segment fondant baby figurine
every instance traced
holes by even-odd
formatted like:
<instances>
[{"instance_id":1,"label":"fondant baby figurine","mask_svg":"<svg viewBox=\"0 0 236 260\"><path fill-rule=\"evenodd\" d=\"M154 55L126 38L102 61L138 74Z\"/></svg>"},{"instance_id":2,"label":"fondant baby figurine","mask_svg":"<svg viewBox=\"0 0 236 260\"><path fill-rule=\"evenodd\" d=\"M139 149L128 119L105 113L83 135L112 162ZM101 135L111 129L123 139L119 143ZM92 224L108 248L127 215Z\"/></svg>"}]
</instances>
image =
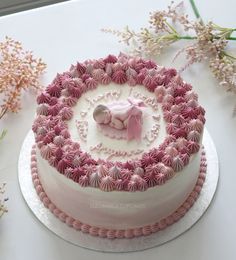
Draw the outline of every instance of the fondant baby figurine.
<instances>
[{"instance_id":1,"label":"fondant baby figurine","mask_svg":"<svg viewBox=\"0 0 236 260\"><path fill-rule=\"evenodd\" d=\"M127 140L131 140L133 139L140 140L142 131L142 124L143 108L145 105L142 100L134 99L129 97L126 101L118 101L110 104L106 106L104 105L99 105L94 109L93 116L94 120L99 124L109 125L108 126L117 130L122 130L126 129L127 135Z\"/></svg>"}]
</instances>

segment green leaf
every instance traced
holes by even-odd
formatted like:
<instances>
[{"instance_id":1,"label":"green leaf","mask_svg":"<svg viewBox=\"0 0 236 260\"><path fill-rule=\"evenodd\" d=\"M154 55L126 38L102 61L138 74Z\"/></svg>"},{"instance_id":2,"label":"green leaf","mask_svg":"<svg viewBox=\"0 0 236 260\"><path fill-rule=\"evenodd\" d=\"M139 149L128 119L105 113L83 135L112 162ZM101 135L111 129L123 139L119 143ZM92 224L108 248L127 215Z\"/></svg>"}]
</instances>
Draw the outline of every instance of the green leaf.
<instances>
[{"instance_id":1,"label":"green leaf","mask_svg":"<svg viewBox=\"0 0 236 260\"><path fill-rule=\"evenodd\" d=\"M4 129L0 135L0 141L4 138L7 132L8 131Z\"/></svg>"}]
</instances>

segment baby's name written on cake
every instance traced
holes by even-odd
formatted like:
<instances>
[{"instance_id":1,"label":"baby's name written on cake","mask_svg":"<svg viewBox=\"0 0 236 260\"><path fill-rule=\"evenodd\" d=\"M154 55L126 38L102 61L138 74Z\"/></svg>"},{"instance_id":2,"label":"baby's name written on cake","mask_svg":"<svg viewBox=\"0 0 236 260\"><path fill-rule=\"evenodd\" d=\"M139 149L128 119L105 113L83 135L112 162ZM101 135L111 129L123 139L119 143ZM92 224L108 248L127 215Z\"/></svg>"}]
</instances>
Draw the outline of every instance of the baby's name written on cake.
<instances>
[{"instance_id":1,"label":"baby's name written on cake","mask_svg":"<svg viewBox=\"0 0 236 260\"><path fill-rule=\"evenodd\" d=\"M128 157L138 155L139 155L144 152L143 149L138 149L129 151L125 151L117 150L104 146L104 144L100 142L100 143L96 144L98 145L92 146L90 147L90 151L97 152L98 154L102 153L108 155L107 161L113 158L114 157L123 157L121 158Z\"/></svg>"},{"instance_id":2,"label":"baby's name written on cake","mask_svg":"<svg viewBox=\"0 0 236 260\"><path fill-rule=\"evenodd\" d=\"M158 136L160 128L160 124L159 123L160 119L160 115L156 116L152 116L152 118L156 121L158 122L154 123L150 131L147 132L144 136L144 141L145 141L147 146L149 146L155 141Z\"/></svg>"}]
</instances>

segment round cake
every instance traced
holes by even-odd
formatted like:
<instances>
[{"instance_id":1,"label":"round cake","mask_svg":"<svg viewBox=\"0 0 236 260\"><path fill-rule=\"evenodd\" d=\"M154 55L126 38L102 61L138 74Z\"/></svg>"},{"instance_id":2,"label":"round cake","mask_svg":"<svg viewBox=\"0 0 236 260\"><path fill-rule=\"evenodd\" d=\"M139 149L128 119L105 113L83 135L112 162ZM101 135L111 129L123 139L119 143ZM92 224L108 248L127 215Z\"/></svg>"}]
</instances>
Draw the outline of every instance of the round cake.
<instances>
[{"instance_id":1,"label":"round cake","mask_svg":"<svg viewBox=\"0 0 236 260\"><path fill-rule=\"evenodd\" d=\"M206 170L206 160L202 142L205 120L205 110L199 105L197 94L193 92L191 85L183 81L175 69L162 67L150 60L120 54L118 57L112 55L96 60L89 60L72 66L68 71L58 75L37 98L37 115L32 128L35 135L35 144L32 149L31 166L33 183L40 198L53 214L68 225L85 233L106 238L130 238L153 233L163 229L182 218L196 200L204 183Z\"/></svg>"}]
</instances>

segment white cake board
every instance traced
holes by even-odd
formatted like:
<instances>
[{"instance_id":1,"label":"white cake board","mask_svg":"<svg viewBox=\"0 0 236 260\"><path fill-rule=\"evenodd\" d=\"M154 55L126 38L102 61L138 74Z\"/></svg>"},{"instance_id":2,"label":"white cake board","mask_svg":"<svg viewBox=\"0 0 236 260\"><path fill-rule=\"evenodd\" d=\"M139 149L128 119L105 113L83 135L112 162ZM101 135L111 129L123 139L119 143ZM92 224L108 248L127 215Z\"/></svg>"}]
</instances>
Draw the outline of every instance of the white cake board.
<instances>
[{"instance_id":1,"label":"white cake board","mask_svg":"<svg viewBox=\"0 0 236 260\"><path fill-rule=\"evenodd\" d=\"M28 133L24 141L20 152L18 165L19 179L20 187L24 198L29 207L38 219L50 230L63 239L75 245L94 250L106 252L126 252L142 250L157 246L167 242L179 236L190 228L199 220L210 204L216 190L219 174L219 169L217 153L212 139L207 130L205 128L203 139L203 144L205 148L207 160L207 170L206 179L199 197L198 199L186 215L177 222L163 230L153 234L136 238L128 239L115 239L111 240L106 238L93 237L89 234L85 234L68 226L57 218L43 205L36 192L32 182L30 165L31 149L34 142L34 137L32 131Z\"/></svg>"}]
</instances>

